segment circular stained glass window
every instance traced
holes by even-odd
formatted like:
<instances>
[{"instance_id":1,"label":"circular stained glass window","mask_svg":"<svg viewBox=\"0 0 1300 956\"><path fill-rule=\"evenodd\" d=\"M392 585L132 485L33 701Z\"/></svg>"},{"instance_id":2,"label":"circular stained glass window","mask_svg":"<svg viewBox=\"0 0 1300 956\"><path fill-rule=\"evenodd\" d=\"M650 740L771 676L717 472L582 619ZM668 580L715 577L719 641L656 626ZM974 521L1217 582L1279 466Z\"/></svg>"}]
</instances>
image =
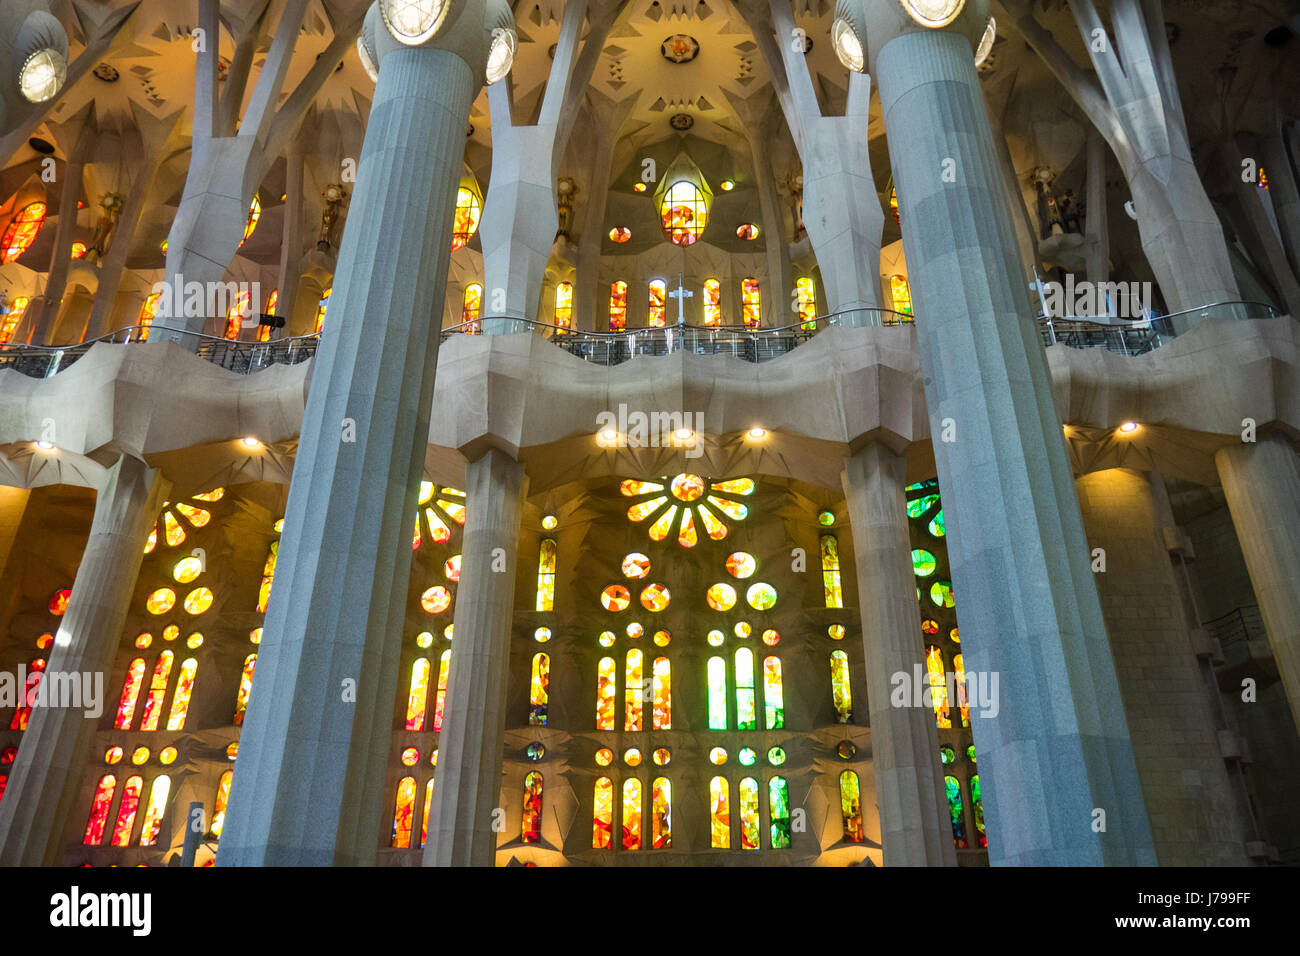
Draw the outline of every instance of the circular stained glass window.
<instances>
[{"instance_id":1,"label":"circular stained glass window","mask_svg":"<svg viewBox=\"0 0 1300 956\"><path fill-rule=\"evenodd\" d=\"M204 641L204 638L202 634L197 632L190 635L186 641L186 647L192 650L196 649L202 645Z\"/></svg>"},{"instance_id":2,"label":"circular stained glass window","mask_svg":"<svg viewBox=\"0 0 1300 956\"><path fill-rule=\"evenodd\" d=\"M669 764L671 759L671 755L669 750L661 747L654 750L652 754L652 759L655 765L660 766L665 766Z\"/></svg>"},{"instance_id":3,"label":"circular stained glass window","mask_svg":"<svg viewBox=\"0 0 1300 956\"><path fill-rule=\"evenodd\" d=\"M703 495L705 488L704 479L699 476L691 474L680 474L672 479L670 487L672 494L680 500L687 502L695 501Z\"/></svg>"},{"instance_id":4,"label":"circular stained glass window","mask_svg":"<svg viewBox=\"0 0 1300 956\"><path fill-rule=\"evenodd\" d=\"M630 228L623 226L614 226L608 233L610 240L616 243L624 243L629 241L632 237L632 232Z\"/></svg>"},{"instance_id":5,"label":"circular stained glass window","mask_svg":"<svg viewBox=\"0 0 1300 956\"><path fill-rule=\"evenodd\" d=\"M924 634L929 635L937 634L939 628L937 622L932 619L923 619L921 625Z\"/></svg>"},{"instance_id":6,"label":"circular stained glass window","mask_svg":"<svg viewBox=\"0 0 1300 956\"><path fill-rule=\"evenodd\" d=\"M757 753L752 747L742 747L738 753L738 760L741 765L746 767L754 765L757 759Z\"/></svg>"},{"instance_id":7,"label":"circular stained glass window","mask_svg":"<svg viewBox=\"0 0 1300 956\"><path fill-rule=\"evenodd\" d=\"M760 233L759 227L753 223L742 223L737 227L736 232L737 237L742 240L751 241L757 238Z\"/></svg>"},{"instance_id":8,"label":"circular stained glass window","mask_svg":"<svg viewBox=\"0 0 1300 956\"><path fill-rule=\"evenodd\" d=\"M728 757L727 752L723 747L714 747L709 752L709 759L712 764L721 766L726 763Z\"/></svg>"},{"instance_id":9,"label":"circular stained glass window","mask_svg":"<svg viewBox=\"0 0 1300 956\"><path fill-rule=\"evenodd\" d=\"M558 525L558 519L553 515L548 514L542 518L541 525L544 530L554 530Z\"/></svg>"},{"instance_id":10,"label":"circular stained glass window","mask_svg":"<svg viewBox=\"0 0 1300 956\"><path fill-rule=\"evenodd\" d=\"M598 638L598 643L603 647L609 647L614 644L616 637L614 633L610 631L603 631Z\"/></svg>"},{"instance_id":11,"label":"circular stained glass window","mask_svg":"<svg viewBox=\"0 0 1300 956\"><path fill-rule=\"evenodd\" d=\"M773 607L777 600L777 592L771 585L764 583L757 583L749 587L746 595L746 599L752 608L761 611L766 611Z\"/></svg>"},{"instance_id":12,"label":"circular stained glass window","mask_svg":"<svg viewBox=\"0 0 1300 956\"><path fill-rule=\"evenodd\" d=\"M719 646L725 641L725 636L722 631L715 629L708 632L707 638L708 642L711 646Z\"/></svg>"},{"instance_id":13,"label":"circular stained glass window","mask_svg":"<svg viewBox=\"0 0 1300 956\"><path fill-rule=\"evenodd\" d=\"M175 761L178 753L177 749L173 746L167 746L160 751L159 756L159 761L164 765L169 765Z\"/></svg>"},{"instance_id":14,"label":"circular stained glass window","mask_svg":"<svg viewBox=\"0 0 1300 956\"><path fill-rule=\"evenodd\" d=\"M780 638L779 632L774 629L766 629L762 635L762 640L765 645L770 646L778 645Z\"/></svg>"},{"instance_id":15,"label":"circular stained glass window","mask_svg":"<svg viewBox=\"0 0 1300 956\"><path fill-rule=\"evenodd\" d=\"M236 760L238 752L238 741L230 744L226 749L227 758L232 761Z\"/></svg>"},{"instance_id":16,"label":"circular stained glass window","mask_svg":"<svg viewBox=\"0 0 1300 956\"><path fill-rule=\"evenodd\" d=\"M137 648L144 649L149 647L152 642L152 635L146 632L138 635L135 640L135 645Z\"/></svg>"},{"instance_id":17,"label":"circular stained glass window","mask_svg":"<svg viewBox=\"0 0 1300 956\"><path fill-rule=\"evenodd\" d=\"M955 761L956 757L955 751L951 746L943 745L940 749L941 763L944 765L950 765Z\"/></svg>"},{"instance_id":18,"label":"circular stained glass window","mask_svg":"<svg viewBox=\"0 0 1300 956\"><path fill-rule=\"evenodd\" d=\"M945 524L943 510L941 509L929 523L928 528L931 535L935 537L944 537L946 534L946 526Z\"/></svg>"},{"instance_id":19,"label":"circular stained glass window","mask_svg":"<svg viewBox=\"0 0 1300 956\"><path fill-rule=\"evenodd\" d=\"M38 637L36 643L38 649L47 649L53 642L54 638L52 634L48 633L45 633Z\"/></svg>"},{"instance_id":20,"label":"circular stained glass window","mask_svg":"<svg viewBox=\"0 0 1300 956\"><path fill-rule=\"evenodd\" d=\"M927 577L934 573L938 563L933 553L923 549L915 549L911 551L914 573L919 577Z\"/></svg>"},{"instance_id":21,"label":"circular stained glass window","mask_svg":"<svg viewBox=\"0 0 1300 956\"><path fill-rule=\"evenodd\" d=\"M653 641L656 646L663 647L669 644L671 638L669 632L665 630L657 630L653 636Z\"/></svg>"},{"instance_id":22,"label":"circular stained glass window","mask_svg":"<svg viewBox=\"0 0 1300 956\"><path fill-rule=\"evenodd\" d=\"M458 582L460 578L462 556L458 554L447 559L444 565L444 575L449 581Z\"/></svg>"},{"instance_id":23,"label":"circular stained glass window","mask_svg":"<svg viewBox=\"0 0 1300 956\"><path fill-rule=\"evenodd\" d=\"M950 639L955 643L960 643L960 639L959 628L955 627L950 630Z\"/></svg>"},{"instance_id":24,"label":"circular stained glass window","mask_svg":"<svg viewBox=\"0 0 1300 956\"><path fill-rule=\"evenodd\" d=\"M149 613L156 615L160 615L168 612L175 606L176 598L175 592L168 588L160 588L149 595L146 600L146 608Z\"/></svg>"},{"instance_id":25,"label":"circular stained glass window","mask_svg":"<svg viewBox=\"0 0 1300 956\"><path fill-rule=\"evenodd\" d=\"M780 747L774 746L768 750L767 755L768 762L773 766L779 766L783 765L786 759L785 751Z\"/></svg>"},{"instance_id":26,"label":"circular stained glass window","mask_svg":"<svg viewBox=\"0 0 1300 956\"><path fill-rule=\"evenodd\" d=\"M417 635L416 642L418 647L422 649L426 649L430 647L433 641L433 636L431 632L425 631Z\"/></svg>"},{"instance_id":27,"label":"circular stained glass window","mask_svg":"<svg viewBox=\"0 0 1300 956\"><path fill-rule=\"evenodd\" d=\"M194 616L200 615L207 611L212 605L214 598L213 592L209 588L201 587L191 591L184 600L184 610Z\"/></svg>"},{"instance_id":28,"label":"circular stained glass window","mask_svg":"<svg viewBox=\"0 0 1300 956\"><path fill-rule=\"evenodd\" d=\"M756 560L751 554L744 552L735 552L726 558L726 569L734 578L743 579L751 577L756 569Z\"/></svg>"},{"instance_id":29,"label":"circular stained glass window","mask_svg":"<svg viewBox=\"0 0 1300 956\"><path fill-rule=\"evenodd\" d=\"M452 598L450 591L444 586L435 586L425 590L421 596L421 606L429 614L439 614L445 612L450 606Z\"/></svg>"},{"instance_id":30,"label":"circular stained glass window","mask_svg":"<svg viewBox=\"0 0 1300 956\"><path fill-rule=\"evenodd\" d=\"M419 762L419 752L417 748L413 747L407 747L402 750L400 758L404 766L412 766Z\"/></svg>"},{"instance_id":31,"label":"circular stained glass window","mask_svg":"<svg viewBox=\"0 0 1300 956\"><path fill-rule=\"evenodd\" d=\"M148 747L140 746L135 749L131 756L131 762L138 766L143 764L149 759L150 751Z\"/></svg>"},{"instance_id":32,"label":"circular stained glass window","mask_svg":"<svg viewBox=\"0 0 1300 956\"><path fill-rule=\"evenodd\" d=\"M955 603L953 595L951 582L947 581L935 581L930 588L930 598L935 605L947 608L952 608Z\"/></svg>"},{"instance_id":33,"label":"circular stained glass window","mask_svg":"<svg viewBox=\"0 0 1300 956\"><path fill-rule=\"evenodd\" d=\"M12 764L16 757L16 748L12 746L7 746L0 753L0 764Z\"/></svg>"},{"instance_id":34,"label":"circular stained glass window","mask_svg":"<svg viewBox=\"0 0 1300 956\"><path fill-rule=\"evenodd\" d=\"M668 607L671 597L669 589L664 585L656 583L648 586L641 592L640 599L642 605L648 610L654 612L662 611Z\"/></svg>"},{"instance_id":35,"label":"circular stained glass window","mask_svg":"<svg viewBox=\"0 0 1300 956\"><path fill-rule=\"evenodd\" d=\"M641 751L637 748L630 748L625 751L623 759L628 766L634 767L639 766L642 760Z\"/></svg>"},{"instance_id":36,"label":"circular stained glass window","mask_svg":"<svg viewBox=\"0 0 1300 956\"><path fill-rule=\"evenodd\" d=\"M735 605L738 595L732 586L724 582L719 582L708 589L706 596L709 607L717 611L728 611Z\"/></svg>"},{"instance_id":37,"label":"circular stained glass window","mask_svg":"<svg viewBox=\"0 0 1300 956\"><path fill-rule=\"evenodd\" d=\"M627 555L622 562L622 571L625 576L632 579L642 579L648 575L650 568L650 559L645 554L635 552Z\"/></svg>"},{"instance_id":38,"label":"circular stained glass window","mask_svg":"<svg viewBox=\"0 0 1300 956\"><path fill-rule=\"evenodd\" d=\"M629 590L621 585L612 585L605 588L601 594L601 601L606 610L613 612L619 612L624 610L629 606L631 598Z\"/></svg>"},{"instance_id":39,"label":"circular stained glass window","mask_svg":"<svg viewBox=\"0 0 1300 956\"><path fill-rule=\"evenodd\" d=\"M733 629L734 634L739 638L748 638L752 632L752 628L750 624L742 621L737 623Z\"/></svg>"},{"instance_id":40,"label":"circular stained glass window","mask_svg":"<svg viewBox=\"0 0 1300 956\"><path fill-rule=\"evenodd\" d=\"M61 616L66 612L71 594L71 589L61 589L54 594L49 603L49 609L52 615Z\"/></svg>"},{"instance_id":41,"label":"circular stained glass window","mask_svg":"<svg viewBox=\"0 0 1300 956\"><path fill-rule=\"evenodd\" d=\"M438 762L438 756L439 752L437 748L434 748L431 752L429 761L430 765L436 767Z\"/></svg>"},{"instance_id":42,"label":"circular stained glass window","mask_svg":"<svg viewBox=\"0 0 1300 956\"><path fill-rule=\"evenodd\" d=\"M184 557L173 566L173 576L176 581L183 584L189 583L196 579L203 570L202 562L197 556Z\"/></svg>"},{"instance_id":43,"label":"circular stained glass window","mask_svg":"<svg viewBox=\"0 0 1300 956\"><path fill-rule=\"evenodd\" d=\"M252 644L260 646L263 628L259 627L251 630L249 634L249 639Z\"/></svg>"},{"instance_id":44,"label":"circular stained glass window","mask_svg":"<svg viewBox=\"0 0 1300 956\"><path fill-rule=\"evenodd\" d=\"M168 642L176 640L179 636L179 627L176 625L167 625L163 631L163 639Z\"/></svg>"},{"instance_id":45,"label":"circular stained glass window","mask_svg":"<svg viewBox=\"0 0 1300 956\"><path fill-rule=\"evenodd\" d=\"M529 760L534 762L539 761L545 756L546 751L544 745L535 741L528 744L525 752L526 756Z\"/></svg>"},{"instance_id":46,"label":"circular stained glass window","mask_svg":"<svg viewBox=\"0 0 1300 956\"><path fill-rule=\"evenodd\" d=\"M627 626L626 631L627 636L631 639L638 639L642 637L644 633L644 627L635 621Z\"/></svg>"},{"instance_id":47,"label":"circular stained glass window","mask_svg":"<svg viewBox=\"0 0 1300 956\"><path fill-rule=\"evenodd\" d=\"M854 744L848 741L841 741L836 748L836 753L841 759L848 760L853 758L856 754L856 748Z\"/></svg>"},{"instance_id":48,"label":"circular stained glass window","mask_svg":"<svg viewBox=\"0 0 1300 956\"><path fill-rule=\"evenodd\" d=\"M828 627L828 636L832 639L837 640L841 640L844 638L846 631L842 624L833 624Z\"/></svg>"},{"instance_id":49,"label":"circular stained glass window","mask_svg":"<svg viewBox=\"0 0 1300 956\"><path fill-rule=\"evenodd\" d=\"M105 754L105 762L110 765L117 764L122 758L124 754L123 747L114 745L108 748Z\"/></svg>"},{"instance_id":50,"label":"circular stained glass window","mask_svg":"<svg viewBox=\"0 0 1300 956\"><path fill-rule=\"evenodd\" d=\"M444 630L444 637L447 641L451 641L453 639L454 625L448 625Z\"/></svg>"},{"instance_id":51,"label":"circular stained glass window","mask_svg":"<svg viewBox=\"0 0 1300 956\"><path fill-rule=\"evenodd\" d=\"M835 522L835 517L833 513L829 511L821 511L818 516L818 521L821 526L826 527L832 526Z\"/></svg>"},{"instance_id":52,"label":"circular stained glass window","mask_svg":"<svg viewBox=\"0 0 1300 956\"><path fill-rule=\"evenodd\" d=\"M599 748L594 755L595 762L600 766L608 766L613 760L613 753L611 749L607 748Z\"/></svg>"},{"instance_id":53,"label":"circular stained glass window","mask_svg":"<svg viewBox=\"0 0 1300 956\"><path fill-rule=\"evenodd\" d=\"M545 643L550 641L552 633L550 628L544 627L537 627L534 633L534 639L539 643Z\"/></svg>"},{"instance_id":54,"label":"circular stained glass window","mask_svg":"<svg viewBox=\"0 0 1300 956\"><path fill-rule=\"evenodd\" d=\"M972 764L976 764L976 752L973 744L967 746L966 753L967 758Z\"/></svg>"}]
</instances>

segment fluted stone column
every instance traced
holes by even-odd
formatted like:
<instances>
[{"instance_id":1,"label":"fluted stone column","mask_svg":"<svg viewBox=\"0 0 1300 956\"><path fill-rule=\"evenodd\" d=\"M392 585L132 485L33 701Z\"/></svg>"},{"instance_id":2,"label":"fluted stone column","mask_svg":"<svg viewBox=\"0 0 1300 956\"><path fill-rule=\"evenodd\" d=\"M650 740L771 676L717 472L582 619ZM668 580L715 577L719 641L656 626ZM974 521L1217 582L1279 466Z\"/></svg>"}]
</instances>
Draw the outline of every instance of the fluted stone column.
<instances>
[{"instance_id":1,"label":"fluted stone column","mask_svg":"<svg viewBox=\"0 0 1300 956\"><path fill-rule=\"evenodd\" d=\"M444 298L453 212L469 110L480 79L460 55L437 48L397 48L384 53L333 284L329 321L317 354L280 546L274 596L270 603L218 857L220 865L370 865L375 862L411 556L410 531L426 449L438 346L436 304ZM464 15L481 16L482 7L473 5Z\"/></svg>"},{"instance_id":2,"label":"fluted stone column","mask_svg":"<svg viewBox=\"0 0 1300 956\"><path fill-rule=\"evenodd\" d=\"M49 653L45 681L57 674L89 675L100 681L102 710L112 710L114 698L106 684L121 638L149 532L170 486L159 473L136 459L123 457L107 472L97 497L90 533L75 577L72 593ZM0 866L61 865L66 821L86 809L75 805L100 715L88 716L82 708L34 706L0 805Z\"/></svg>"},{"instance_id":3,"label":"fluted stone column","mask_svg":"<svg viewBox=\"0 0 1300 956\"><path fill-rule=\"evenodd\" d=\"M497 836L493 829L493 811L499 806L518 536L526 480L522 465L495 448L468 466L466 485L467 515L463 541L461 582L457 592L454 626L455 640L451 657L446 703L438 744L437 782L429 815L429 834L423 860L428 866L494 866Z\"/></svg>"},{"instance_id":4,"label":"fluted stone column","mask_svg":"<svg viewBox=\"0 0 1300 956\"><path fill-rule=\"evenodd\" d=\"M1300 462L1289 442L1279 435L1261 435L1257 442L1225 446L1216 453L1215 461L1226 499L1296 727L1300 728L1300 543Z\"/></svg>"},{"instance_id":5,"label":"fluted stone column","mask_svg":"<svg viewBox=\"0 0 1300 956\"><path fill-rule=\"evenodd\" d=\"M891 705L891 677L902 672L910 685L915 667L922 664L921 620L915 593L915 579L909 556L911 548L904 492L904 460L876 442L848 459L842 478L852 527L866 670L874 773L885 866L954 866L956 862L940 768L938 736L931 710L916 701L911 708Z\"/></svg>"},{"instance_id":6,"label":"fluted stone column","mask_svg":"<svg viewBox=\"0 0 1300 956\"><path fill-rule=\"evenodd\" d=\"M1154 865L1155 855L1065 446L1027 293L969 37L956 32L898 25L906 16L898 4L874 4L871 16L895 23L867 23L899 201L916 313L926 318L917 329L938 472L947 507L950 557L967 674L997 673L1001 692L997 716L972 719L991 841L990 862L996 865Z\"/></svg>"}]
</instances>

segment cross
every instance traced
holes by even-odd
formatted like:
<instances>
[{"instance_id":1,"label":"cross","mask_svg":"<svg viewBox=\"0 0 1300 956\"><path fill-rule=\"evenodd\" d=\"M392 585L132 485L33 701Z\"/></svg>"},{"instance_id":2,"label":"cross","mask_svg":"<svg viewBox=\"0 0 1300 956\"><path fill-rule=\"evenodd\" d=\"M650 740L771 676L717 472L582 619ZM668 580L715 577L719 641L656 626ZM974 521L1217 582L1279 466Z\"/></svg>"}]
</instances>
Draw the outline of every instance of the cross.
<instances>
[{"instance_id":1,"label":"cross","mask_svg":"<svg viewBox=\"0 0 1300 956\"><path fill-rule=\"evenodd\" d=\"M684 300L693 296L693 292L685 289L683 279L683 274L679 272L679 284L678 288L668 293L669 297L677 298L678 302L678 325L685 325L684 310Z\"/></svg>"}]
</instances>

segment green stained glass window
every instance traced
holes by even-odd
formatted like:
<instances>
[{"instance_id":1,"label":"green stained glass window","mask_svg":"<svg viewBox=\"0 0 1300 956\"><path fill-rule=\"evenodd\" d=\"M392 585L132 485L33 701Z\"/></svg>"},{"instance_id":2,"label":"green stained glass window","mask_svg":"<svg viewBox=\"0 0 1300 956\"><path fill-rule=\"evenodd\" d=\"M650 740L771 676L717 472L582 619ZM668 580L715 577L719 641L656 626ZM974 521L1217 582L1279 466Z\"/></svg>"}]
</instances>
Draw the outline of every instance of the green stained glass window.
<instances>
[{"instance_id":1,"label":"green stained glass window","mask_svg":"<svg viewBox=\"0 0 1300 956\"><path fill-rule=\"evenodd\" d=\"M944 537L946 534L946 529L943 510L941 509L931 520L928 526L930 534L935 537Z\"/></svg>"},{"instance_id":2,"label":"green stained glass window","mask_svg":"<svg viewBox=\"0 0 1300 956\"><path fill-rule=\"evenodd\" d=\"M983 812L980 783L978 775L973 775L970 779L970 785L972 808L975 829L979 835L978 840L981 847L987 847L986 829Z\"/></svg>"},{"instance_id":3,"label":"green stained glass window","mask_svg":"<svg viewBox=\"0 0 1300 956\"><path fill-rule=\"evenodd\" d=\"M770 834L772 849L790 848L791 840L791 833L789 799L789 791L787 783L783 777L778 776L772 778L769 783Z\"/></svg>"},{"instance_id":4,"label":"green stained glass window","mask_svg":"<svg viewBox=\"0 0 1300 956\"><path fill-rule=\"evenodd\" d=\"M939 495L926 495L907 502L906 507L908 517L913 518L920 518L927 512L939 501Z\"/></svg>"},{"instance_id":5,"label":"green stained glass window","mask_svg":"<svg viewBox=\"0 0 1300 956\"><path fill-rule=\"evenodd\" d=\"M755 702L754 666L752 652L745 647L735 652L735 669L737 720L737 730L754 730L756 725Z\"/></svg>"},{"instance_id":6,"label":"green stained glass window","mask_svg":"<svg viewBox=\"0 0 1300 956\"><path fill-rule=\"evenodd\" d=\"M831 676L833 701L839 723L850 723L852 716L852 708L848 661L847 654L841 650L836 650L830 655L831 661Z\"/></svg>"},{"instance_id":7,"label":"green stained glass window","mask_svg":"<svg viewBox=\"0 0 1300 956\"><path fill-rule=\"evenodd\" d=\"M936 571L937 561L935 555L929 551L922 549L912 549L911 556L915 575L919 577L928 577Z\"/></svg>"},{"instance_id":8,"label":"green stained glass window","mask_svg":"<svg viewBox=\"0 0 1300 956\"><path fill-rule=\"evenodd\" d=\"M930 592L930 598L935 605L947 608L952 608L955 603L951 581L936 581L931 585Z\"/></svg>"},{"instance_id":9,"label":"green stained glass window","mask_svg":"<svg viewBox=\"0 0 1300 956\"><path fill-rule=\"evenodd\" d=\"M822 562L825 606L829 608L843 608L843 603L837 538L833 535L823 535L820 540L820 553Z\"/></svg>"},{"instance_id":10,"label":"green stained glass window","mask_svg":"<svg viewBox=\"0 0 1300 956\"><path fill-rule=\"evenodd\" d=\"M781 729L784 725L783 690L780 659L774 656L768 656L763 662L764 703L765 711L765 729Z\"/></svg>"},{"instance_id":11,"label":"green stained glass window","mask_svg":"<svg viewBox=\"0 0 1300 956\"><path fill-rule=\"evenodd\" d=\"M860 803L860 789L858 775L852 771L846 770L841 773L839 779L844 842L861 843L865 840Z\"/></svg>"},{"instance_id":12,"label":"green stained glass window","mask_svg":"<svg viewBox=\"0 0 1300 956\"><path fill-rule=\"evenodd\" d=\"M944 781L951 820L952 831L955 846L959 849L968 848L968 843L966 838L960 785L958 780L952 776L945 776Z\"/></svg>"},{"instance_id":13,"label":"green stained glass window","mask_svg":"<svg viewBox=\"0 0 1300 956\"><path fill-rule=\"evenodd\" d=\"M747 850L756 850L760 848L758 783L755 778L747 777L741 780L739 786L739 806L741 830L741 848Z\"/></svg>"}]
</instances>

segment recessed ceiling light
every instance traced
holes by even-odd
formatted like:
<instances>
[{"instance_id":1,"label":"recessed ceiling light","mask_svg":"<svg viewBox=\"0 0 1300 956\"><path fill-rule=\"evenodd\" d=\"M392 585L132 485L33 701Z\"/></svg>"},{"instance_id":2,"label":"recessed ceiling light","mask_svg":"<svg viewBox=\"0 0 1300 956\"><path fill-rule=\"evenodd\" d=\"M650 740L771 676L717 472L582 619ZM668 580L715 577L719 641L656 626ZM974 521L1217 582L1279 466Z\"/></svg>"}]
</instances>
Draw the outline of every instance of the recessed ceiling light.
<instances>
[{"instance_id":1,"label":"recessed ceiling light","mask_svg":"<svg viewBox=\"0 0 1300 956\"><path fill-rule=\"evenodd\" d=\"M1119 427L1119 431L1123 433L1130 434L1136 432L1139 428L1138 423L1131 421L1123 422Z\"/></svg>"},{"instance_id":2,"label":"recessed ceiling light","mask_svg":"<svg viewBox=\"0 0 1300 956\"><path fill-rule=\"evenodd\" d=\"M604 443L613 443L618 437L618 432L612 428L606 428L597 433L597 438Z\"/></svg>"},{"instance_id":3,"label":"recessed ceiling light","mask_svg":"<svg viewBox=\"0 0 1300 956\"><path fill-rule=\"evenodd\" d=\"M759 426L754 426L746 433L748 438L756 441L765 438L768 434L767 430Z\"/></svg>"},{"instance_id":4,"label":"recessed ceiling light","mask_svg":"<svg viewBox=\"0 0 1300 956\"><path fill-rule=\"evenodd\" d=\"M730 191L734 189L735 185L734 181L729 179L721 181L720 188L724 191Z\"/></svg>"},{"instance_id":5,"label":"recessed ceiling light","mask_svg":"<svg viewBox=\"0 0 1300 956\"><path fill-rule=\"evenodd\" d=\"M39 440L35 442L36 447L42 450L50 450L55 447L53 443L43 440Z\"/></svg>"},{"instance_id":6,"label":"recessed ceiling light","mask_svg":"<svg viewBox=\"0 0 1300 956\"><path fill-rule=\"evenodd\" d=\"M241 444L247 448L254 450L259 450L264 447L263 443L255 437L250 436L240 439Z\"/></svg>"},{"instance_id":7,"label":"recessed ceiling light","mask_svg":"<svg viewBox=\"0 0 1300 956\"><path fill-rule=\"evenodd\" d=\"M674 432L674 436L678 439L684 441L691 439L694 435L693 429L685 428L679 428Z\"/></svg>"}]
</instances>

